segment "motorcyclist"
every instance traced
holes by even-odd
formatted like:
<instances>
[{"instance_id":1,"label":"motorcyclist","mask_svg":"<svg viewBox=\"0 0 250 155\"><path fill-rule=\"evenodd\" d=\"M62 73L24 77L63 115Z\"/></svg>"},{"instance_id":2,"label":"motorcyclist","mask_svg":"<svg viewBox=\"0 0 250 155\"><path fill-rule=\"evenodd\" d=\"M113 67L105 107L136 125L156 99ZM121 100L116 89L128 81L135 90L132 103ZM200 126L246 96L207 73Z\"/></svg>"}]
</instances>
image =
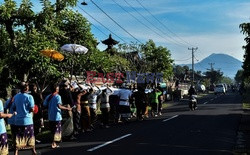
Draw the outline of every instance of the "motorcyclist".
<instances>
[{"instance_id":1,"label":"motorcyclist","mask_svg":"<svg viewBox=\"0 0 250 155\"><path fill-rule=\"evenodd\" d=\"M192 100L194 99L194 95L197 95L197 92L194 86L192 85L191 84L189 91L188 89L189 100L190 98L190 103L194 102ZM197 101L195 101L194 106L195 107L190 106L191 111L192 110L197 109Z\"/></svg>"}]
</instances>

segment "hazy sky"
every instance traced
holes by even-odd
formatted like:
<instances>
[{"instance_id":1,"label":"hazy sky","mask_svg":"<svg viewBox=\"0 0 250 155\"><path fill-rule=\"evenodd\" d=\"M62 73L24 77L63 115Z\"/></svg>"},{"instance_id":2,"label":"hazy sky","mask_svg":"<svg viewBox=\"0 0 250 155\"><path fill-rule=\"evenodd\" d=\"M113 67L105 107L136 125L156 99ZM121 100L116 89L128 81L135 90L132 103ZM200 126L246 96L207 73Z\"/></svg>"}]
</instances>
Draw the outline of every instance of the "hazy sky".
<instances>
[{"instance_id":1,"label":"hazy sky","mask_svg":"<svg viewBox=\"0 0 250 155\"><path fill-rule=\"evenodd\" d=\"M92 32L98 41L105 40L111 32L104 27L106 27L114 33L112 37L122 43L139 42L144 43L150 39L154 40L157 46L163 46L169 49L176 64L187 63L191 63L191 51L187 49L193 47L198 47L198 49L195 53L196 62L199 61L213 53L224 53L232 56L242 61L244 52L241 46L245 45L244 36L240 31L239 24L246 22L250 22L250 0L153 0L84 0L89 4L85 6L79 5L74 8L84 15L93 25L92 28ZM30 0L33 2L35 11L42 7L38 0ZM98 47L102 50L107 47L100 43ZM100 9L101 9L114 20L113 21L104 14ZM121 28L113 22L117 23L123 28ZM87 14L81 10L82 9L87 12Z\"/></svg>"}]
</instances>

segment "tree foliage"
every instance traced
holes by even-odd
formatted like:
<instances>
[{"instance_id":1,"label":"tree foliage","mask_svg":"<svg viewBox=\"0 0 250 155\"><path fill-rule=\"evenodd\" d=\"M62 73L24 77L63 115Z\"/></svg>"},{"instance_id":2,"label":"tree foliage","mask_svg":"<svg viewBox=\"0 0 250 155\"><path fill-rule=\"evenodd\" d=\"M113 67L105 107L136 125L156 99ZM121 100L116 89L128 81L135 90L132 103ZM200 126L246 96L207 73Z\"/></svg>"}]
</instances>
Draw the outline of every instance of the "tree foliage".
<instances>
[{"instance_id":1,"label":"tree foliage","mask_svg":"<svg viewBox=\"0 0 250 155\"><path fill-rule=\"evenodd\" d=\"M247 83L249 83L250 79L249 76L250 78L250 23L242 23L241 25L240 23L241 32L246 36L245 40L247 45L243 46L244 51L245 49L244 60L243 65L242 67L244 71L243 72L243 78L248 81Z\"/></svg>"},{"instance_id":2,"label":"tree foliage","mask_svg":"<svg viewBox=\"0 0 250 155\"><path fill-rule=\"evenodd\" d=\"M213 70L205 72L206 78L209 78L211 83L211 84L215 84L221 82L221 81L223 77L223 73L219 70Z\"/></svg>"},{"instance_id":3,"label":"tree foliage","mask_svg":"<svg viewBox=\"0 0 250 155\"><path fill-rule=\"evenodd\" d=\"M179 79L179 80L184 82L185 81L190 78L190 74L189 67L188 66L184 66L176 65L173 70L174 70L174 74L175 78Z\"/></svg>"},{"instance_id":4,"label":"tree foliage","mask_svg":"<svg viewBox=\"0 0 250 155\"><path fill-rule=\"evenodd\" d=\"M225 84L229 85L233 84L233 79L232 79L229 77L227 77L223 76L221 80L221 83L225 83Z\"/></svg>"},{"instance_id":5,"label":"tree foliage","mask_svg":"<svg viewBox=\"0 0 250 155\"><path fill-rule=\"evenodd\" d=\"M236 74L234 80L235 78L236 83L241 83L243 80L243 70L241 69L242 70L238 70Z\"/></svg>"},{"instance_id":6,"label":"tree foliage","mask_svg":"<svg viewBox=\"0 0 250 155\"><path fill-rule=\"evenodd\" d=\"M173 60L171 59L171 55L170 51L166 48L161 46L156 46L156 45L153 40L150 40L144 44L130 43L132 44L120 44L118 49L119 53L122 53L122 56L129 60L130 64L130 68L138 73L163 73L164 78L167 79L173 76Z\"/></svg>"},{"instance_id":7,"label":"tree foliage","mask_svg":"<svg viewBox=\"0 0 250 155\"><path fill-rule=\"evenodd\" d=\"M155 43L151 40L143 44L139 44L133 43L129 45L120 45L115 55L111 55L107 52L101 52L96 47L98 43L91 31L91 24L79 12L69 9L77 4L77 0L56 0L54 4L49 0L39 0L42 6L41 10L33 11L33 5L30 0L22 0L19 6L14 0L6 0L0 6L0 80L5 86L14 85L18 82L25 80L30 80L34 79L42 86L54 82L63 77L68 76L73 68L73 73L79 75L88 71L95 71L103 73L112 72L124 72L128 70L134 70L140 72L162 72L166 78L172 76L172 65L173 61L169 50L161 46L157 47ZM72 43L83 45L89 49L88 54L67 53L60 50L61 45ZM63 61L59 62L50 58L41 55L40 51L46 49L53 49L62 52L65 57ZM126 54L131 51L137 51L141 58L135 61L134 57L128 54Z\"/></svg>"},{"instance_id":8,"label":"tree foliage","mask_svg":"<svg viewBox=\"0 0 250 155\"><path fill-rule=\"evenodd\" d=\"M7 81L6 84L13 83L23 80L39 77L37 80L41 83L46 79L57 79L63 76L63 69L68 69L64 66L68 66L73 61L70 55L64 61L60 63L45 57L41 56L39 52L44 49L52 49L59 50L62 45L66 43L76 43L81 44L87 47L91 50L96 48L97 41L94 38L90 31L90 25L86 19L80 14L68 9L69 6L74 6L77 1L75 0L62 0L58 1L54 4L47 0L41 0L43 8L40 12L36 13L32 10L32 3L28 0L23 0L18 8L14 0L6 0L0 7L1 16L0 17L1 28L0 26L1 43L0 44L1 48L1 55L5 56L0 62L2 62L6 65L0 67L0 69L6 68L5 73L1 72L1 77L4 81L8 76L13 81ZM79 65L79 61L76 61L75 65ZM81 22L76 24L76 20ZM75 33L70 30L74 29Z\"/></svg>"},{"instance_id":9,"label":"tree foliage","mask_svg":"<svg viewBox=\"0 0 250 155\"><path fill-rule=\"evenodd\" d=\"M147 67L147 71L151 72L152 73L161 72L165 78L170 78L173 74L173 60L171 59L171 55L170 51L166 48L161 46L157 47L153 40L149 40L146 44L141 46L142 53L145 59Z\"/></svg>"},{"instance_id":10,"label":"tree foliage","mask_svg":"<svg viewBox=\"0 0 250 155\"><path fill-rule=\"evenodd\" d=\"M118 45L117 54L124 58L128 60L129 64L129 68L133 71L137 72L138 73L143 73L148 72L147 67L146 61L144 55L143 57L141 46L142 48L142 44L138 44L133 42L130 44L120 44Z\"/></svg>"}]
</instances>

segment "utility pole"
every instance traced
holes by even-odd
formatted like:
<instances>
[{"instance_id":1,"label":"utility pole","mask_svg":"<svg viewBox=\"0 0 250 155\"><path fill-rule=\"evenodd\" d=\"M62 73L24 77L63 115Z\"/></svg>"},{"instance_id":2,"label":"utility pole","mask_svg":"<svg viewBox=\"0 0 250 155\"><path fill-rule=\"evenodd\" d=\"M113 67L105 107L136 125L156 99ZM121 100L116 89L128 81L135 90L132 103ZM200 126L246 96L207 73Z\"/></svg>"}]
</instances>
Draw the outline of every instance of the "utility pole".
<instances>
[{"instance_id":1,"label":"utility pole","mask_svg":"<svg viewBox=\"0 0 250 155\"><path fill-rule=\"evenodd\" d=\"M213 65L216 63L208 63L211 67L210 66L211 70L209 71L213 71Z\"/></svg>"},{"instance_id":2,"label":"utility pole","mask_svg":"<svg viewBox=\"0 0 250 155\"><path fill-rule=\"evenodd\" d=\"M192 86L194 83L194 50L195 52L198 48L199 47L194 48L193 46L192 48L188 48L188 50L192 50Z\"/></svg>"}]
</instances>

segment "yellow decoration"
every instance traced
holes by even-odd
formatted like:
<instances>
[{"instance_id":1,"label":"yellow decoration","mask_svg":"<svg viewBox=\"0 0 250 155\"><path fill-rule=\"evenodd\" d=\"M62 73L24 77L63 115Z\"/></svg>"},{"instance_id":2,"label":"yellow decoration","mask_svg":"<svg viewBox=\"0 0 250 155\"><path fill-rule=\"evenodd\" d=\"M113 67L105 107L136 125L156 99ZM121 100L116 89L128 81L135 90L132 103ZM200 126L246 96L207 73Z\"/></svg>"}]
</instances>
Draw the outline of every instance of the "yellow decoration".
<instances>
[{"instance_id":1,"label":"yellow decoration","mask_svg":"<svg viewBox=\"0 0 250 155\"><path fill-rule=\"evenodd\" d=\"M64 56L62 54L55 50L50 49L46 49L39 52L41 53L41 54L50 58L58 61L62 61L64 58Z\"/></svg>"}]
</instances>

